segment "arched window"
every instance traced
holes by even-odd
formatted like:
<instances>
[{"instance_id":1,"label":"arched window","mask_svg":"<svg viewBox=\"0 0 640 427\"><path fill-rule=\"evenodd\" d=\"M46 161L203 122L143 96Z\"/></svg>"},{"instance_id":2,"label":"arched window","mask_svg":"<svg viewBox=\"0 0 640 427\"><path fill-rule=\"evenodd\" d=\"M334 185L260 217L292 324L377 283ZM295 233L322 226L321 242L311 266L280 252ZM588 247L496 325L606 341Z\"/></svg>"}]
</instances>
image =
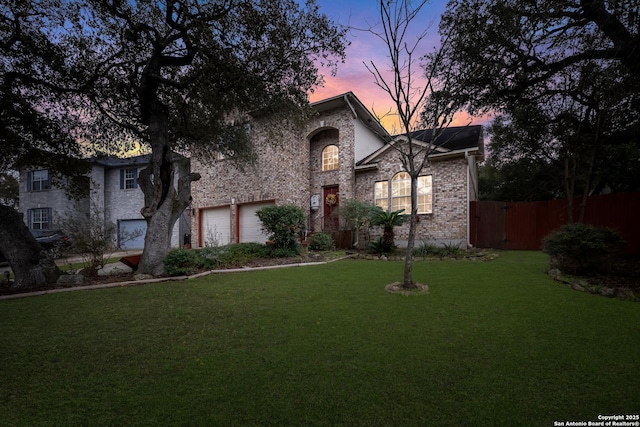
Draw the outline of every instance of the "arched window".
<instances>
[{"instance_id":1,"label":"arched window","mask_svg":"<svg viewBox=\"0 0 640 427\"><path fill-rule=\"evenodd\" d=\"M409 214L411 211L411 180L409 174L406 172L398 172L392 179L392 185L391 198L392 196L391 210L396 211L401 209L405 209L405 214Z\"/></svg>"},{"instance_id":2,"label":"arched window","mask_svg":"<svg viewBox=\"0 0 640 427\"><path fill-rule=\"evenodd\" d=\"M337 145L328 145L323 149L322 154L322 171L328 171L335 170L339 168L339 151Z\"/></svg>"},{"instance_id":3,"label":"arched window","mask_svg":"<svg viewBox=\"0 0 640 427\"><path fill-rule=\"evenodd\" d=\"M391 187L391 211L405 209L405 214L411 214L411 180L408 172L399 172L392 178ZM432 177L430 176L420 176L417 183L418 191L418 214L427 214L432 213Z\"/></svg>"}]
</instances>

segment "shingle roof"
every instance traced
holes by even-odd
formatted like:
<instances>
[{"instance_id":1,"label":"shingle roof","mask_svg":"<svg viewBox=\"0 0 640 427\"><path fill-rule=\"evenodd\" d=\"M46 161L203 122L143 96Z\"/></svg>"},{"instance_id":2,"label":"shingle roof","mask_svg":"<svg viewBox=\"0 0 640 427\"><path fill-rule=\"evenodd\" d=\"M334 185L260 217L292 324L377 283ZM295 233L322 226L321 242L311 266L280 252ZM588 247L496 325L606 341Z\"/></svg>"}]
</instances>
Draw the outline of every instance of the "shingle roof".
<instances>
[{"instance_id":1,"label":"shingle roof","mask_svg":"<svg viewBox=\"0 0 640 427\"><path fill-rule=\"evenodd\" d=\"M144 165L148 164L150 159L151 155L141 155L137 156L125 158L121 158L113 156L105 156L95 157L90 160L94 163L101 165L108 168L139 165Z\"/></svg>"},{"instance_id":2,"label":"shingle roof","mask_svg":"<svg viewBox=\"0 0 640 427\"><path fill-rule=\"evenodd\" d=\"M472 126L452 127L443 130L441 134L436 138L435 144L436 148L431 151L430 157L435 157L455 155L468 151L472 151L476 150L480 153L484 152L483 132L481 124ZM378 157L390 149L394 142L392 141L363 159L356 164L363 169L376 163ZM420 144L429 144L433 133L433 129L427 129L423 130L415 131L409 134L414 142ZM404 138L404 135L397 135L392 139L397 140Z\"/></svg>"},{"instance_id":3,"label":"shingle roof","mask_svg":"<svg viewBox=\"0 0 640 427\"><path fill-rule=\"evenodd\" d=\"M454 151L473 148L477 148L482 134L482 126L478 125L473 126L451 127L443 130L442 134L439 135L434 144L439 148ZM433 129L414 131L410 135L412 139L428 143L430 143L433 132Z\"/></svg>"}]
</instances>

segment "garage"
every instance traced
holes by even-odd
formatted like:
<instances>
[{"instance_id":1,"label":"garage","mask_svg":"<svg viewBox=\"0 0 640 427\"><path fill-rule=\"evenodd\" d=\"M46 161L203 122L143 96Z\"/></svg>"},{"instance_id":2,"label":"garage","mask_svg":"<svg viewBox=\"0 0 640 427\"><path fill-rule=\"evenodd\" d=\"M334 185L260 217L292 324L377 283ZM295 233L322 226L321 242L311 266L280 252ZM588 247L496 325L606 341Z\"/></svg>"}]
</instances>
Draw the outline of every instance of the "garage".
<instances>
[{"instance_id":1,"label":"garage","mask_svg":"<svg viewBox=\"0 0 640 427\"><path fill-rule=\"evenodd\" d=\"M144 241L147 228L147 222L143 219L133 219L129 220L118 220L118 246L122 249L144 249Z\"/></svg>"},{"instance_id":2,"label":"garage","mask_svg":"<svg viewBox=\"0 0 640 427\"><path fill-rule=\"evenodd\" d=\"M208 246L220 246L229 244L231 235L230 230L231 230L230 207L223 207L221 208L215 208L203 209L201 212L201 237L199 243L201 247Z\"/></svg>"},{"instance_id":3,"label":"garage","mask_svg":"<svg viewBox=\"0 0 640 427\"><path fill-rule=\"evenodd\" d=\"M239 208L239 240L241 243L252 242L260 243L264 244L268 238L268 235L262 231L262 225L256 214L258 210L264 207L274 205L274 203L269 203L253 204L241 205Z\"/></svg>"}]
</instances>

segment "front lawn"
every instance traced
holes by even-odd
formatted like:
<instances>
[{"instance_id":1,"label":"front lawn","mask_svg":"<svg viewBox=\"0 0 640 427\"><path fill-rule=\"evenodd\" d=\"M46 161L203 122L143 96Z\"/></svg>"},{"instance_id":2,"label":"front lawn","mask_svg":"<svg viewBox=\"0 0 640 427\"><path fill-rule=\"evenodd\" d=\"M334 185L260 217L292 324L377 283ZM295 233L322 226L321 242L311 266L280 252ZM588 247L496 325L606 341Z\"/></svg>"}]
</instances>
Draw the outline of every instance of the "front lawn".
<instances>
[{"instance_id":1,"label":"front lawn","mask_svg":"<svg viewBox=\"0 0 640 427\"><path fill-rule=\"evenodd\" d=\"M640 304L574 291L551 280L544 272L549 259L539 252L504 252L494 261L428 261L414 263L414 279L430 286L430 294L408 297L384 293L384 285L401 279L403 262L345 260L325 265L250 272L217 274L187 281L57 294L0 302L0 426L263 426L307 425L328 426L553 426L555 421L598 421L598 415L637 414L640 410Z\"/></svg>"}]
</instances>

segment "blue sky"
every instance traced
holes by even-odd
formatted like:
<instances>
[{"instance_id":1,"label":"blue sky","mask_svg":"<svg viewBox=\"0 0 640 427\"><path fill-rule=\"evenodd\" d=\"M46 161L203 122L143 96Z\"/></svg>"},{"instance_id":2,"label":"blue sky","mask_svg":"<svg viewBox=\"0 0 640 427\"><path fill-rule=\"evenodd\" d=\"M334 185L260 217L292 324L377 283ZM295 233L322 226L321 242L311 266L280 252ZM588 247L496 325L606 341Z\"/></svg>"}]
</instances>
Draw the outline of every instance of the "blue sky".
<instances>
[{"instance_id":1,"label":"blue sky","mask_svg":"<svg viewBox=\"0 0 640 427\"><path fill-rule=\"evenodd\" d=\"M370 111L381 114L389 110L391 105L388 95L374 84L374 79L363 63L372 61L380 68L386 69L389 63L384 46L381 41L371 34L364 31L353 30L347 35L352 44L347 48L345 63L339 65L337 76L333 77L324 69L325 86L318 88L311 96L312 102L338 95L345 92L352 91ZM379 8L377 0L316 0L321 12L326 14L338 24L355 28L369 28L379 21ZM446 8L447 0L433 0L421 11L420 20L414 21L415 33L426 30L428 34L421 44L421 51L419 56L431 50L439 44L438 27L439 18ZM466 114L460 114L454 124L467 124L470 119ZM392 131L392 120L386 118L383 123L388 130ZM486 120L476 119L472 123L477 124L486 122Z\"/></svg>"}]
</instances>

